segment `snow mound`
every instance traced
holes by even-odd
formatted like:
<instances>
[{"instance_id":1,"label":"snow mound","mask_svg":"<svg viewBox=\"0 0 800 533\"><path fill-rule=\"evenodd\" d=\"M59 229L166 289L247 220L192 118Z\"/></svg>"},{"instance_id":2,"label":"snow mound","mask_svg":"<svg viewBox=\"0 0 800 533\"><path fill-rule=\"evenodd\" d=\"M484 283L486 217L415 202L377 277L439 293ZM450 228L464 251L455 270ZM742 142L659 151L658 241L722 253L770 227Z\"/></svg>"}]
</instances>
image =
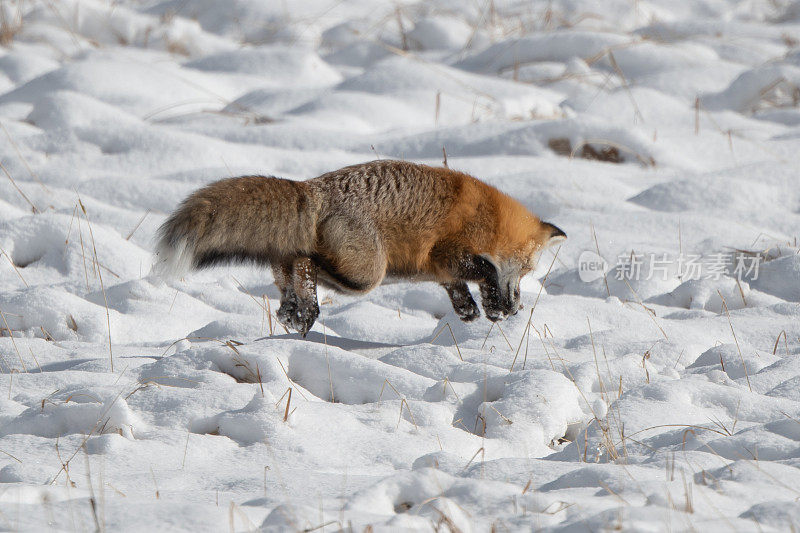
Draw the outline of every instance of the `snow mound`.
<instances>
[{"instance_id":1,"label":"snow mound","mask_svg":"<svg viewBox=\"0 0 800 533\"><path fill-rule=\"evenodd\" d=\"M763 107L784 106L791 107L797 105L797 93L800 86L800 68L787 65L765 65L746 71L738 77L724 90L714 94L704 95L701 101L706 108L714 110L728 109L744 113L751 113Z\"/></svg>"},{"instance_id":2,"label":"snow mound","mask_svg":"<svg viewBox=\"0 0 800 533\"><path fill-rule=\"evenodd\" d=\"M800 302L800 255L795 254L770 261L761 264L759 271L758 278L751 280L751 286L763 292L777 296L785 300L796 302Z\"/></svg>"},{"instance_id":3,"label":"snow mound","mask_svg":"<svg viewBox=\"0 0 800 533\"><path fill-rule=\"evenodd\" d=\"M85 435L115 433L129 439L134 439L134 433L144 429L141 423L122 398L108 398L104 400L96 398L92 393L78 390L66 395L61 391L62 398L50 398L40 407L29 408L0 429L0 436L19 434L30 434L42 437L55 438L75 433Z\"/></svg>"},{"instance_id":4,"label":"snow mound","mask_svg":"<svg viewBox=\"0 0 800 533\"><path fill-rule=\"evenodd\" d=\"M473 29L464 21L454 17L438 16L432 16L417 21L407 36L418 49L425 50L442 50L459 49L466 45L473 33Z\"/></svg>"},{"instance_id":5,"label":"snow mound","mask_svg":"<svg viewBox=\"0 0 800 533\"><path fill-rule=\"evenodd\" d=\"M313 52L278 45L268 47L240 50L211 55L186 63L186 67L204 71L221 72L234 72L263 77L262 79L270 84L281 87L294 86L298 87L328 85L341 81L341 76Z\"/></svg>"},{"instance_id":6,"label":"snow mound","mask_svg":"<svg viewBox=\"0 0 800 533\"><path fill-rule=\"evenodd\" d=\"M708 366L719 366L732 380L748 377L763 369L781 358L767 354L758 354L749 347L740 348L731 344L725 344L711 348L700 355L688 368L695 369L703 368L706 373Z\"/></svg>"},{"instance_id":7,"label":"snow mound","mask_svg":"<svg viewBox=\"0 0 800 533\"><path fill-rule=\"evenodd\" d=\"M468 57L456 64L460 68L476 72L495 73L513 69L515 65L528 63L550 61L566 61L574 57L589 58L602 53L611 47L620 45L629 41L627 37L618 34L578 31L566 31L519 38L499 42L478 53Z\"/></svg>"},{"instance_id":8,"label":"snow mound","mask_svg":"<svg viewBox=\"0 0 800 533\"><path fill-rule=\"evenodd\" d=\"M561 116L561 112L557 104L558 96L550 91L531 87L527 87L497 79L473 74L439 64L432 64L401 57L392 57L377 63L367 73L347 79L338 86L338 90L353 90L385 94L400 94L417 101L422 97L429 97L432 107L439 92L440 112L444 117L457 112L462 115L479 117L488 113L500 113L504 116L545 117ZM474 110L473 99L481 103L480 107Z\"/></svg>"}]
</instances>

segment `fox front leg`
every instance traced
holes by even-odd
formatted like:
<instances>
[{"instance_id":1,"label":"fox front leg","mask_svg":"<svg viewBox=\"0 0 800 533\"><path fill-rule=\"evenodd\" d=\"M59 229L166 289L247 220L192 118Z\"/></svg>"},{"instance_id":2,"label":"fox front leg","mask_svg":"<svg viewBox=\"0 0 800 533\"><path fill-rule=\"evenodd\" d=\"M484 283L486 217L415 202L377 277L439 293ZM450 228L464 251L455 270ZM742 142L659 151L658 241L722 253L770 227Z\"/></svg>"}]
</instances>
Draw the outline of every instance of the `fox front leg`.
<instances>
[{"instance_id":1,"label":"fox front leg","mask_svg":"<svg viewBox=\"0 0 800 533\"><path fill-rule=\"evenodd\" d=\"M311 328L319 315L319 309L316 292L317 280L317 267L310 258L304 257L280 265L273 269L276 282L281 292L281 304L277 314L278 319L284 326L296 330L304 337Z\"/></svg>"},{"instance_id":2,"label":"fox front leg","mask_svg":"<svg viewBox=\"0 0 800 533\"><path fill-rule=\"evenodd\" d=\"M450 276L456 280L442 283L449 295L455 311L462 320L467 321L473 320L479 316L478 308L465 282L470 281L479 283L482 300L482 305L488 319L492 321L500 320L503 316L502 292L499 286L499 277L496 267L484 257L466 252L453 254L451 246L447 243L442 243L433 249L431 257L432 261L445 276Z\"/></svg>"},{"instance_id":3,"label":"fox front leg","mask_svg":"<svg viewBox=\"0 0 800 533\"><path fill-rule=\"evenodd\" d=\"M475 320L480 316L480 311L467 285L464 281L457 281L450 283L443 283L442 285L447 292L457 316L463 321L468 322Z\"/></svg>"},{"instance_id":4,"label":"fox front leg","mask_svg":"<svg viewBox=\"0 0 800 533\"><path fill-rule=\"evenodd\" d=\"M507 309L508 307L504 301L501 288L499 282L499 275L497 269L490 261L483 257L476 255L471 255L466 261L462 261L463 267L463 272L465 279L478 282L481 295L481 303L487 318L491 321L495 322L504 318L508 313Z\"/></svg>"}]
</instances>

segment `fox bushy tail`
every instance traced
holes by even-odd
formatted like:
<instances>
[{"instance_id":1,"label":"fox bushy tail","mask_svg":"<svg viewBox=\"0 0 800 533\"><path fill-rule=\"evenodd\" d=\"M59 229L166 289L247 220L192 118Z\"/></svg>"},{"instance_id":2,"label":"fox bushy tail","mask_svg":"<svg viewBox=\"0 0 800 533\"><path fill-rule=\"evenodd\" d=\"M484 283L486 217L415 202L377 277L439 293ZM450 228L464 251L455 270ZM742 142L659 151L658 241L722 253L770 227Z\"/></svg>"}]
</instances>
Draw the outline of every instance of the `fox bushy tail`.
<instances>
[{"instance_id":1,"label":"fox bushy tail","mask_svg":"<svg viewBox=\"0 0 800 533\"><path fill-rule=\"evenodd\" d=\"M321 202L315 190L307 183L272 177L249 176L222 180L196 191L183 201L158 230L156 248L157 257L152 272L166 278L179 277L193 269L229 262L251 262L271 264L290 258L313 253L316 237L316 228Z\"/></svg>"}]
</instances>

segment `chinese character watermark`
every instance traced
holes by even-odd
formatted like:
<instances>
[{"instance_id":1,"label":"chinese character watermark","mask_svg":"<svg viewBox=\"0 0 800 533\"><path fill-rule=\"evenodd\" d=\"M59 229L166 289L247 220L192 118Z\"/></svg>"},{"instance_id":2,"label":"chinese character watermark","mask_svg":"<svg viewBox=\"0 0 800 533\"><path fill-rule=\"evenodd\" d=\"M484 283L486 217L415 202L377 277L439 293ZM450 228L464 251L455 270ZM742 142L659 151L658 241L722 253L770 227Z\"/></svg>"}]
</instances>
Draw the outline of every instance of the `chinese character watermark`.
<instances>
[{"instance_id":1,"label":"chinese character watermark","mask_svg":"<svg viewBox=\"0 0 800 533\"><path fill-rule=\"evenodd\" d=\"M681 281L698 280L718 280L725 276L751 281L758 279L760 265L764 257L758 254L739 252L722 252L705 255L680 253L676 256L670 256L665 253L640 253L632 252L619 255L614 266L610 267L602 257L591 251L585 251L579 256L578 271L580 279L585 282L590 282L600 278L613 270L613 275L617 280L638 281L656 279L665 281L674 275Z\"/></svg>"}]
</instances>

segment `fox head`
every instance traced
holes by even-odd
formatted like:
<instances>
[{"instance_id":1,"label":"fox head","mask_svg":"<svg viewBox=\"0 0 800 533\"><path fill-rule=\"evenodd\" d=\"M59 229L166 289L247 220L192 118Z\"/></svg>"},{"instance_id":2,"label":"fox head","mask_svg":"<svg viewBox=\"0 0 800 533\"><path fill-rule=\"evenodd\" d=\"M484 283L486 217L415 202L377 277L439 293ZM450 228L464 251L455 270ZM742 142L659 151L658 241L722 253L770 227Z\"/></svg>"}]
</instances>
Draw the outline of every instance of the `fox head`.
<instances>
[{"instance_id":1,"label":"fox head","mask_svg":"<svg viewBox=\"0 0 800 533\"><path fill-rule=\"evenodd\" d=\"M512 204L506 203L503 213L499 215L494 250L480 255L493 266L496 276L498 294L483 294L490 288L481 286L484 309L489 320L498 320L517 313L520 307L520 279L535 269L542 251L566 240L566 233L554 225L541 220L515 201L511 200Z\"/></svg>"}]
</instances>

